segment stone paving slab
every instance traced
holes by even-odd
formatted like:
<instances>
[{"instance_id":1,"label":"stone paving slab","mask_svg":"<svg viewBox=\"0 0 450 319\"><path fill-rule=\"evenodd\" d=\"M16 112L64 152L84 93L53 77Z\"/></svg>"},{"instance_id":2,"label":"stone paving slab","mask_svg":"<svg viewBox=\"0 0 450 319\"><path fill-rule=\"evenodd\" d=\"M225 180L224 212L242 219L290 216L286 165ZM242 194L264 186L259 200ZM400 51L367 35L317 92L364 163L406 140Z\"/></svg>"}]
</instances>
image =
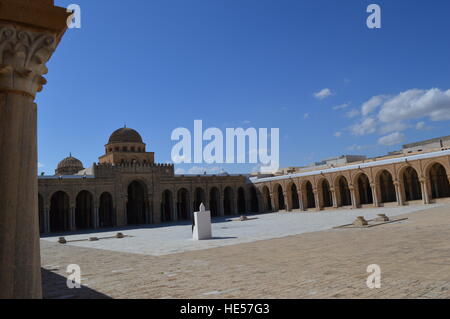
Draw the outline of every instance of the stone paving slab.
<instances>
[{"instance_id":1,"label":"stone paving slab","mask_svg":"<svg viewBox=\"0 0 450 319\"><path fill-rule=\"evenodd\" d=\"M184 298L192 299L215 298L433 298L450 298L450 204L404 215L409 218L406 223L389 224L367 229L352 229L330 230L303 234L286 237L161 256L156 256L60 245L47 240L41 240L44 297L49 298ZM65 287L66 267L70 264L77 264L81 266L83 290L70 290ZM379 264L382 272L382 289L367 289L366 282L368 274L366 270L369 264Z\"/></svg>"},{"instance_id":2,"label":"stone paving slab","mask_svg":"<svg viewBox=\"0 0 450 319\"><path fill-rule=\"evenodd\" d=\"M215 219L213 225L213 239L205 241L192 241L192 225L187 223L169 224L156 227L126 228L119 230L125 234L131 236L123 239L110 239L91 242L86 241L67 243L73 246L158 256L183 252L214 248L290 236L319 231L328 230L336 226L352 223L357 216L363 216L367 219L375 218L380 213L393 217L422 210L426 208L442 206L437 204L432 206L412 206L377 208L328 210L319 212L298 212L265 214L252 216L250 220L244 222L236 221L236 217L225 219ZM111 232L96 232L65 236L67 241L87 239L91 237L114 237L118 230ZM44 237L44 241L57 242L59 236ZM231 219L235 221L226 221Z\"/></svg>"}]
</instances>

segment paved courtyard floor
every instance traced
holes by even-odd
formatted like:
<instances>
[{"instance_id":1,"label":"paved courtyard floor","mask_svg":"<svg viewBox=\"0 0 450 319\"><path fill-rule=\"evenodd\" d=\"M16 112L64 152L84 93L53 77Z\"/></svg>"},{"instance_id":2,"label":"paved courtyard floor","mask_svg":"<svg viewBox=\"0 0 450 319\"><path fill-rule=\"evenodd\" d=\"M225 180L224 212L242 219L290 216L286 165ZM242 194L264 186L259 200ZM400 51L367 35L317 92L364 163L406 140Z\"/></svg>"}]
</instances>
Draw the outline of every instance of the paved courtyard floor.
<instances>
[{"instance_id":1,"label":"paved courtyard floor","mask_svg":"<svg viewBox=\"0 0 450 319\"><path fill-rule=\"evenodd\" d=\"M64 236L69 241L68 245L82 247L158 256L183 252L213 248L270 239L278 238L331 229L336 226L352 223L357 216L364 216L367 220L374 218L381 213L392 217L421 210L431 207L419 205L415 206L356 209L358 210L347 209L329 210L318 212L298 212L265 214L250 216L248 221L240 222L236 216L227 218L218 218L213 220L213 239L204 241L192 241L192 223L181 223L133 228L121 228L120 232L130 237L122 239L108 239L97 241L87 241L91 237L114 237L119 230L96 232L87 232L74 235ZM58 242L59 235L43 238L44 241Z\"/></svg>"},{"instance_id":2,"label":"paved courtyard floor","mask_svg":"<svg viewBox=\"0 0 450 319\"><path fill-rule=\"evenodd\" d=\"M284 213L252 216L247 222L216 220L213 226L215 239L199 243L191 240L191 226L186 224L136 229L126 228L121 230L129 238L101 240L97 242L82 241L65 245L57 244L55 236L41 239L44 291L45 298L450 298L450 204L441 204L430 206L387 207L378 209L333 210L316 213ZM332 229L332 227L352 222L356 216L365 216L368 220L380 213L384 213L391 217L399 216L408 217L406 221L364 229ZM83 288L70 290L66 286L66 267L70 264L77 264L81 267ZM382 289L367 289L366 282L368 276L367 265L378 264L382 272ZM108 236L118 231L67 236L67 240Z\"/></svg>"}]
</instances>

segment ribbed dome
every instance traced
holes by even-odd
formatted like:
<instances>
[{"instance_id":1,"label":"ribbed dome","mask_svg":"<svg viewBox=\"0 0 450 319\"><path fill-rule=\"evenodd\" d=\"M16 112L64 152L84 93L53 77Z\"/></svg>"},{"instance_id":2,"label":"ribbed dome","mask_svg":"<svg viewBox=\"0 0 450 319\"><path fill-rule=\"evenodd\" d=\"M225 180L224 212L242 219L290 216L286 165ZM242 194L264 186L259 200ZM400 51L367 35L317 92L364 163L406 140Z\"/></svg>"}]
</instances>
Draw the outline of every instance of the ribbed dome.
<instances>
[{"instance_id":1,"label":"ribbed dome","mask_svg":"<svg viewBox=\"0 0 450 319\"><path fill-rule=\"evenodd\" d=\"M70 156L60 161L57 167L56 174L59 175L73 175L84 169L83 165L81 161L71 156Z\"/></svg>"},{"instance_id":2,"label":"ribbed dome","mask_svg":"<svg viewBox=\"0 0 450 319\"><path fill-rule=\"evenodd\" d=\"M138 132L132 129L128 128L125 127L117 130L113 133L112 134L109 139L109 143L124 143L122 142L129 143L127 142L136 143L143 143L143 142L142 138Z\"/></svg>"}]
</instances>

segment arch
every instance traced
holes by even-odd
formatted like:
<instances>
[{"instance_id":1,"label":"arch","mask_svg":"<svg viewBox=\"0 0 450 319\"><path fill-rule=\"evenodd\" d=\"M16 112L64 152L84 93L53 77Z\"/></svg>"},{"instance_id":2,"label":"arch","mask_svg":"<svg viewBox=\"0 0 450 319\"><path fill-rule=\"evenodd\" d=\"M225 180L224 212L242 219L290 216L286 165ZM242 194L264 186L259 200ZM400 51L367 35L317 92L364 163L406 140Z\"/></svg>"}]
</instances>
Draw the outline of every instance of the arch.
<instances>
[{"instance_id":1,"label":"arch","mask_svg":"<svg viewBox=\"0 0 450 319\"><path fill-rule=\"evenodd\" d=\"M205 201L206 201L205 191L201 188L199 187L195 189L194 194L194 211L199 211L199 208L202 203L207 204Z\"/></svg>"},{"instance_id":2,"label":"arch","mask_svg":"<svg viewBox=\"0 0 450 319\"><path fill-rule=\"evenodd\" d=\"M373 198L372 191L369 179L365 173L358 174L356 186L357 184L358 193L357 191L359 201L359 205L373 204Z\"/></svg>"},{"instance_id":3,"label":"arch","mask_svg":"<svg viewBox=\"0 0 450 319\"><path fill-rule=\"evenodd\" d=\"M177 219L180 220L189 220L191 219L191 215L189 207L190 202L189 199L189 193L187 189L183 188L182 188L178 190L177 197Z\"/></svg>"},{"instance_id":4,"label":"arch","mask_svg":"<svg viewBox=\"0 0 450 319\"><path fill-rule=\"evenodd\" d=\"M292 210L300 209L300 204L297 187L295 183L292 183L288 189L288 190L290 197L289 195L290 202L291 200L290 206Z\"/></svg>"},{"instance_id":5,"label":"arch","mask_svg":"<svg viewBox=\"0 0 450 319\"><path fill-rule=\"evenodd\" d=\"M50 214L50 232L62 232L69 231L71 227L70 220L70 214L69 209L70 211L69 197L66 193L62 191L58 191L52 195L51 199Z\"/></svg>"},{"instance_id":6,"label":"arch","mask_svg":"<svg viewBox=\"0 0 450 319\"><path fill-rule=\"evenodd\" d=\"M390 172L386 170L383 170L378 176L378 181L380 190L381 202L383 203L396 202L397 200L396 192L392 176Z\"/></svg>"},{"instance_id":7,"label":"arch","mask_svg":"<svg viewBox=\"0 0 450 319\"><path fill-rule=\"evenodd\" d=\"M112 195L108 192L105 192L101 194L99 201L99 227L104 228L113 227L114 225L114 212L113 199Z\"/></svg>"},{"instance_id":8,"label":"arch","mask_svg":"<svg viewBox=\"0 0 450 319\"><path fill-rule=\"evenodd\" d=\"M40 234L46 233L45 232L45 227L44 208L44 200L41 194L38 194L38 208L39 224L39 228Z\"/></svg>"},{"instance_id":9,"label":"arch","mask_svg":"<svg viewBox=\"0 0 450 319\"><path fill-rule=\"evenodd\" d=\"M250 187L250 192L251 212L256 213L260 212L259 211L259 204L258 195L256 187Z\"/></svg>"},{"instance_id":10,"label":"arch","mask_svg":"<svg viewBox=\"0 0 450 319\"><path fill-rule=\"evenodd\" d=\"M333 207L333 201L330 184L329 184L328 180L324 178L319 183L321 191L321 206L325 208L328 207Z\"/></svg>"},{"instance_id":11,"label":"arch","mask_svg":"<svg viewBox=\"0 0 450 319\"><path fill-rule=\"evenodd\" d=\"M240 214L245 214L246 212L246 200L245 191L243 187L239 187L238 189L237 206L237 212Z\"/></svg>"},{"instance_id":12,"label":"arch","mask_svg":"<svg viewBox=\"0 0 450 319\"><path fill-rule=\"evenodd\" d=\"M347 178L343 176L339 176L336 181L336 186L338 197L337 195L338 205L339 207L344 206L348 206L352 205L351 193L350 190Z\"/></svg>"},{"instance_id":13,"label":"arch","mask_svg":"<svg viewBox=\"0 0 450 319\"><path fill-rule=\"evenodd\" d=\"M406 201L423 200L422 193L420 182L417 171L411 166L407 166L402 172L401 177L403 184L405 199Z\"/></svg>"},{"instance_id":14,"label":"arch","mask_svg":"<svg viewBox=\"0 0 450 319\"><path fill-rule=\"evenodd\" d=\"M309 180L305 182L304 181L302 189L303 188L302 192L304 197L305 208L308 209L316 208L315 197L312 184Z\"/></svg>"},{"instance_id":15,"label":"arch","mask_svg":"<svg viewBox=\"0 0 450 319\"><path fill-rule=\"evenodd\" d=\"M275 184L273 193L274 197L275 209L277 211L284 210L286 209L284 197L284 194L282 186L279 184Z\"/></svg>"},{"instance_id":16,"label":"arch","mask_svg":"<svg viewBox=\"0 0 450 319\"><path fill-rule=\"evenodd\" d=\"M431 191L432 199L436 199L450 197L450 186L449 181L445 167L439 163L435 163L430 167L429 172L429 176L431 187Z\"/></svg>"},{"instance_id":17,"label":"arch","mask_svg":"<svg viewBox=\"0 0 450 319\"><path fill-rule=\"evenodd\" d=\"M145 184L139 181L134 181L128 185L128 190L127 213L127 225L140 225L146 223L146 213L147 209L146 200L146 193L147 195Z\"/></svg>"},{"instance_id":18,"label":"arch","mask_svg":"<svg viewBox=\"0 0 450 319\"><path fill-rule=\"evenodd\" d=\"M216 187L212 187L210 190L210 195L209 202L210 206L211 216L219 216L220 214L220 192L218 188Z\"/></svg>"},{"instance_id":19,"label":"arch","mask_svg":"<svg viewBox=\"0 0 450 319\"><path fill-rule=\"evenodd\" d=\"M168 222L173 220L173 198L172 193L170 190L166 190L162 193L161 206L161 221L164 222Z\"/></svg>"},{"instance_id":20,"label":"arch","mask_svg":"<svg viewBox=\"0 0 450 319\"><path fill-rule=\"evenodd\" d=\"M267 186L263 186L262 191L264 207L264 211L267 212L272 212L273 210L271 199L270 192L269 188Z\"/></svg>"},{"instance_id":21,"label":"arch","mask_svg":"<svg viewBox=\"0 0 450 319\"><path fill-rule=\"evenodd\" d=\"M83 190L78 194L76 198L75 219L75 225L77 230L83 230L93 228L94 225L93 220L93 213L94 209L93 204L93 196L89 191Z\"/></svg>"},{"instance_id":22,"label":"arch","mask_svg":"<svg viewBox=\"0 0 450 319\"><path fill-rule=\"evenodd\" d=\"M232 188L230 187L226 187L224 191L224 214L227 215L231 215L235 214L234 201L234 192Z\"/></svg>"}]
</instances>

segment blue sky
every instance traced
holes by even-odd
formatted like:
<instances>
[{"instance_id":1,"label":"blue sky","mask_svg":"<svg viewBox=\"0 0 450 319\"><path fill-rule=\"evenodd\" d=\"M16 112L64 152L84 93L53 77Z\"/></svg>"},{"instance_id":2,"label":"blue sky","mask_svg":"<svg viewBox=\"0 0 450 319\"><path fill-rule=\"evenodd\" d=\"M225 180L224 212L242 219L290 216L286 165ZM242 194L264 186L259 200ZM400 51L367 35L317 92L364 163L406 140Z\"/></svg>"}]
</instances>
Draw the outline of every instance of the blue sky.
<instances>
[{"instance_id":1,"label":"blue sky","mask_svg":"<svg viewBox=\"0 0 450 319\"><path fill-rule=\"evenodd\" d=\"M68 1L56 0L55 4L65 7L75 2L82 8L82 29L69 29L49 64L48 84L38 97L39 113L38 133L40 170L53 175L56 164L71 152L88 167L98 160L111 133L125 124L139 131L158 162L169 162L174 143L170 139L172 130L178 127L193 129L193 121L201 118L205 127L280 128L280 158L282 167L305 165L324 158L345 154L380 155L399 148L401 144L449 134L450 106L450 39L450 2L446 0L423 1L337 0L133 0L124 1L88 0ZM382 29L368 30L366 8L371 3L380 4L382 11ZM212 173L220 167L231 173L248 173L255 165L217 165L205 168ZM180 165L177 169L192 173L205 167L190 169L192 165Z\"/></svg>"}]
</instances>

